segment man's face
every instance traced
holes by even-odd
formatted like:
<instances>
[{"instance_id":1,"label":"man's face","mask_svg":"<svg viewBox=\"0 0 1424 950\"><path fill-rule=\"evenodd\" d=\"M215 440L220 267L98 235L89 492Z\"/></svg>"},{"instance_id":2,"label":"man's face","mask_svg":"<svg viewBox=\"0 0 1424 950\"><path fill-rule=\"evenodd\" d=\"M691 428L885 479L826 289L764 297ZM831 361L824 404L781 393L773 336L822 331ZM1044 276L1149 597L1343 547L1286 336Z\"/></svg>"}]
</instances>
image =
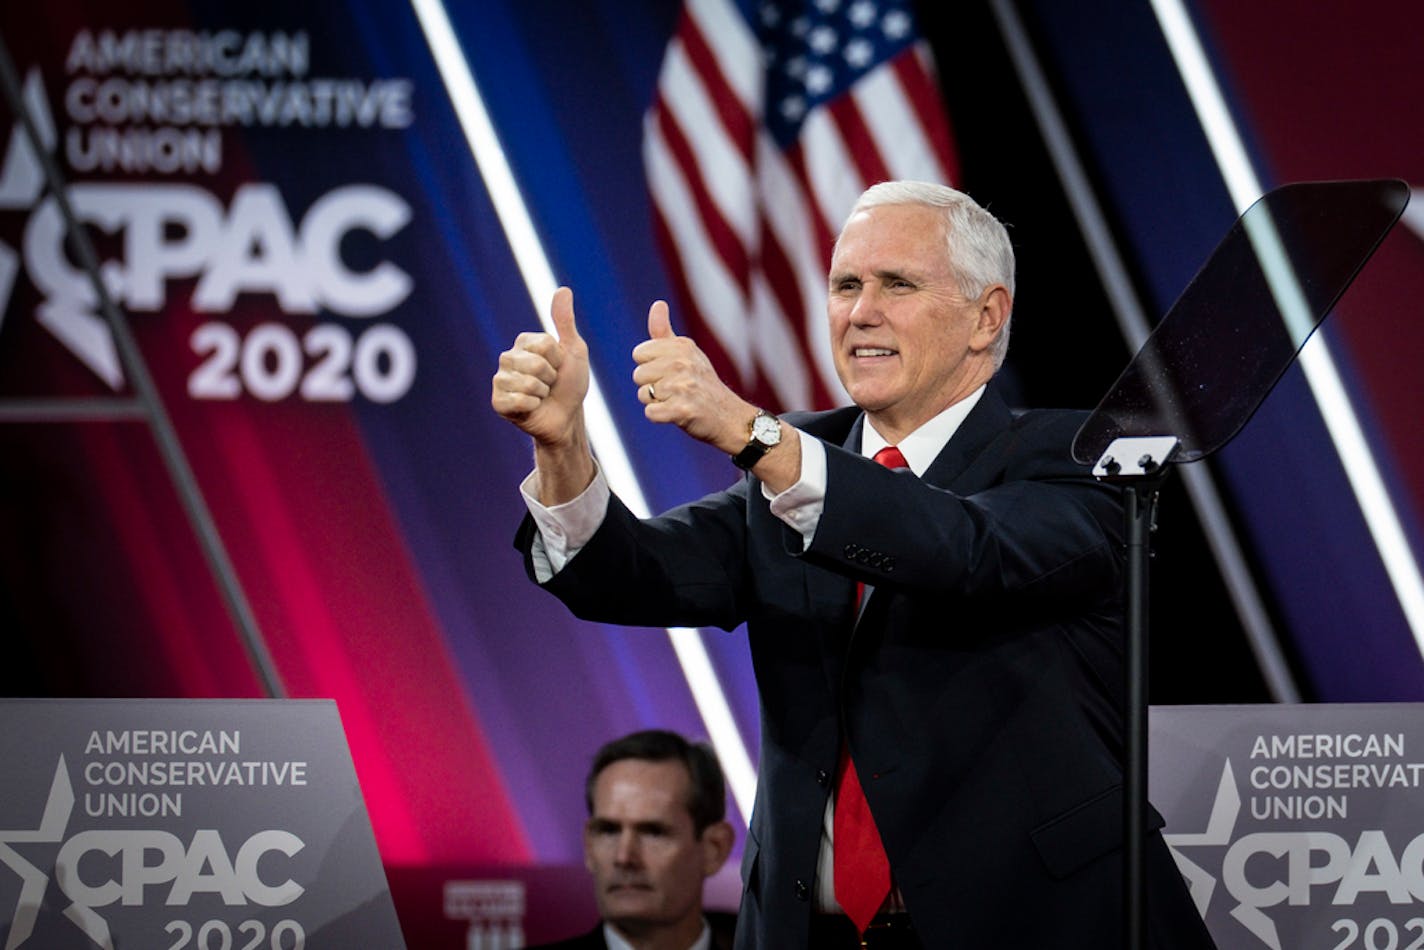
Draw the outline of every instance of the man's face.
<instances>
[{"instance_id":1,"label":"man's face","mask_svg":"<svg viewBox=\"0 0 1424 950\"><path fill-rule=\"evenodd\" d=\"M640 933L656 928L686 926L690 920L701 920L703 878L717 869L721 862L706 836L697 836L689 809L691 779L685 767L677 761L655 762L627 758L609 765L597 777L593 791L593 812L585 827L585 863L594 878L601 917L629 933Z\"/></svg>"},{"instance_id":2,"label":"man's face","mask_svg":"<svg viewBox=\"0 0 1424 950\"><path fill-rule=\"evenodd\" d=\"M842 232L830 268L828 309L831 341L837 372L851 399L870 415L883 435L896 441L985 382L994 373L988 346L994 334L984 330L981 301L965 299L952 273L947 248L947 226L939 209L907 204L875 207L852 216Z\"/></svg>"}]
</instances>

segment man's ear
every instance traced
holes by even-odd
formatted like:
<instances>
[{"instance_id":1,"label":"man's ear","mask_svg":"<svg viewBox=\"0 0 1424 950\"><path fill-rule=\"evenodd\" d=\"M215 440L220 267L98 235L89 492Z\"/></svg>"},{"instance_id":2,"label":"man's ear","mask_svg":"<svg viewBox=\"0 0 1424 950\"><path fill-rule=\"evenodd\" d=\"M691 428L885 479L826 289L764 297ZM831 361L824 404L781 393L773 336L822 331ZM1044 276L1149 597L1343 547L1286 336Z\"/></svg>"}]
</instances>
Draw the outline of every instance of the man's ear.
<instances>
[{"instance_id":1,"label":"man's ear","mask_svg":"<svg viewBox=\"0 0 1424 950\"><path fill-rule=\"evenodd\" d=\"M586 870L593 874L594 871L594 864L592 852L592 835L590 825L586 821L583 832L583 841L584 863Z\"/></svg>"},{"instance_id":2,"label":"man's ear","mask_svg":"<svg viewBox=\"0 0 1424 950\"><path fill-rule=\"evenodd\" d=\"M996 284L987 289L981 296L976 325L970 339L970 348L976 351L988 350L1004 327L1010 315L1012 303L1008 290L1002 285Z\"/></svg>"},{"instance_id":3,"label":"man's ear","mask_svg":"<svg viewBox=\"0 0 1424 950\"><path fill-rule=\"evenodd\" d=\"M730 854L734 838L734 832L729 822L723 821L709 826L702 832L701 841L704 853L704 877L710 877L722 868Z\"/></svg>"}]
</instances>

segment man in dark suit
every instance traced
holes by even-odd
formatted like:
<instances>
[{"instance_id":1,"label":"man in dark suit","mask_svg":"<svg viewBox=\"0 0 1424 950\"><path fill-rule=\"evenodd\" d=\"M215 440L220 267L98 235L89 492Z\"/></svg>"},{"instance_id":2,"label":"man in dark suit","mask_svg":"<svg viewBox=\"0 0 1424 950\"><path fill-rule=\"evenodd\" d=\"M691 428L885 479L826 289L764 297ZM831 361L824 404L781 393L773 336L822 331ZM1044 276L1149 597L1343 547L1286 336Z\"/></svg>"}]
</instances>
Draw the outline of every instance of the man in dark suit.
<instances>
[{"instance_id":1,"label":"man in dark suit","mask_svg":"<svg viewBox=\"0 0 1424 950\"><path fill-rule=\"evenodd\" d=\"M901 182L878 185L863 194L838 237L829 277L829 349L854 408L776 419L736 396L690 339L673 336L661 301L649 311L649 337L633 353L644 415L727 452L750 475L728 490L641 522L611 495L589 452L581 411L589 369L567 289L554 296L556 335L521 334L493 380L492 405L534 439L535 469L523 487L531 512L518 536L531 575L581 617L624 624L747 626L763 713L760 787L744 858L738 947L866 947L1108 949L1121 944L1122 515L1118 495L1071 460L1070 444L1083 415L1057 411L1011 412L992 381L1006 350L1014 283L1013 253L1003 226L964 194L941 186ZM1149 837L1149 915L1154 948L1212 946L1156 830Z\"/></svg>"},{"instance_id":2,"label":"man in dark suit","mask_svg":"<svg viewBox=\"0 0 1424 950\"><path fill-rule=\"evenodd\" d=\"M648 729L606 743L595 755L584 787L588 817L584 834L585 865L592 874L601 921L587 934L547 946L547 950L730 950L734 919L728 914L703 912L703 882L723 867L732 846L733 830L725 820L725 780L712 748L704 743L691 744L677 733Z\"/></svg>"}]
</instances>

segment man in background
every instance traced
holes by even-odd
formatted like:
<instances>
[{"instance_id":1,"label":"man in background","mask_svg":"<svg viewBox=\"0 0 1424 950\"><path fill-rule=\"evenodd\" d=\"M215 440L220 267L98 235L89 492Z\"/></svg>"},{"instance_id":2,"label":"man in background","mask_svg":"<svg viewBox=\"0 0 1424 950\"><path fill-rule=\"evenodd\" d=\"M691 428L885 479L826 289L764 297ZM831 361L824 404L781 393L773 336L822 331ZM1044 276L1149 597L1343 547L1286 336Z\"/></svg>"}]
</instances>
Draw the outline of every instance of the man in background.
<instances>
[{"instance_id":1,"label":"man in background","mask_svg":"<svg viewBox=\"0 0 1424 950\"><path fill-rule=\"evenodd\" d=\"M728 950L732 945L733 915L703 912L703 881L722 868L732 848L733 830L725 820L725 780L712 748L667 731L649 730L631 734L604 745L594 757L584 790L588 816L584 834L585 864L593 877L601 923L588 934L550 945L558 950Z\"/></svg>"}]
</instances>

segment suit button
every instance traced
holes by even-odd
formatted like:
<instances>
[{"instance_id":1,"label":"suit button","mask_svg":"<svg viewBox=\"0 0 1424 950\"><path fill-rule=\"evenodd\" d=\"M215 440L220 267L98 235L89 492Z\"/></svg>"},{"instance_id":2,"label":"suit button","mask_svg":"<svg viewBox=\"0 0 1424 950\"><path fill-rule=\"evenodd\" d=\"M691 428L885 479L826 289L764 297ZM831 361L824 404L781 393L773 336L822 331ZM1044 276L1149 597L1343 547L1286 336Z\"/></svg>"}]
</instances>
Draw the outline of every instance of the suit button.
<instances>
[{"instance_id":1,"label":"suit button","mask_svg":"<svg viewBox=\"0 0 1424 950\"><path fill-rule=\"evenodd\" d=\"M795 883L795 895L797 900L805 902L809 899L809 888L805 881L798 879Z\"/></svg>"},{"instance_id":2,"label":"suit button","mask_svg":"<svg viewBox=\"0 0 1424 950\"><path fill-rule=\"evenodd\" d=\"M856 557L860 550L858 546L853 544L847 544L844 548L844 554L846 558L853 559Z\"/></svg>"},{"instance_id":3,"label":"suit button","mask_svg":"<svg viewBox=\"0 0 1424 950\"><path fill-rule=\"evenodd\" d=\"M856 560L862 564L868 564L870 560L870 553L864 550L857 551Z\"/></svg>"},{"instance_id":4,"label":"suit button","mask_svg":"<svg viewBox=\"0 0 1424 950\"><path fill-rule=\"evenodd\" d=\"M894 558L887 556L884 561L883 570L887 573L893 572L895 564Z\"/></svg>"},{"instance_id":5,"label":"suit button","mask_svg":"<svg viewBox=\"0 0 1424 950\"><path fill-rule=\"evenodd\" d=\"M816 780L818 785L825 788L828 784L830 779L828 772L825 770L818 770L816 774Z\"/></svg>"},{"instance_id":6,"label":"suit button","mask_svg":"<svg viewBox=\"0 0 1424 950\"><path fill-rule=\"evenodd\" d=\"M870 555L869 562L870 566L877 568L883 567L884 559L884 555L877 552Z\"/></svg>"}]
</instances>

